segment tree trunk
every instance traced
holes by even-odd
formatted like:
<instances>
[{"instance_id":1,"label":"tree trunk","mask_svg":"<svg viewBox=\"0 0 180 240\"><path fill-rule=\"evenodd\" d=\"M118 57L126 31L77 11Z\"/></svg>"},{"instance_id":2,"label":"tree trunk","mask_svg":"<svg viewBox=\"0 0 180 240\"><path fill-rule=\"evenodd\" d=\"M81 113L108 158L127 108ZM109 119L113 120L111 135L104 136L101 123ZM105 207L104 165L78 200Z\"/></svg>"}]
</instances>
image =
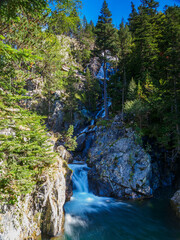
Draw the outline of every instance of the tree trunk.
<instances>
[{"instance_id":1,"label":"tree trunk","mask_svg":"<svg viewBox=\"0 0 180 240\"><path fill-rule=\"evenodd\" d=\"M105 119L108 119L108 114L109 116L108 110L107 95L107 86L106 71L106 62L104 59L104 64L103 68L104 72L104 101L105 115Z\"/></svg>"}]
</instances>

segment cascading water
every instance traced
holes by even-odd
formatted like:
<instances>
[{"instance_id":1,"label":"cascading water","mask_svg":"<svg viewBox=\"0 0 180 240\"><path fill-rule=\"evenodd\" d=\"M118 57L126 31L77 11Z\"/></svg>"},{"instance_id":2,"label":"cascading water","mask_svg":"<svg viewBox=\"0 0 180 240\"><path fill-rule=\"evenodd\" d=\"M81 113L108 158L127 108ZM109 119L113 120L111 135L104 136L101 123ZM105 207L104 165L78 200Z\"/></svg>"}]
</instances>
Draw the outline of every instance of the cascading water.
<instances>
[{"instance_id":1,"label":"cascading water","mask_svg":"<svg viewBox=\"0 0 180 240\"><path fill-rule=\"evenodd\" d=\"M65 234L67 238L65 239L81 239L76 231L78 227L85 230L88 225L88 214L96 213L101 211L101 209L107 209L111 206L117 206L124 203L114 201L112 198L100 197L94 195L93 193L89 192L88 185L88 179L87 175L89 169L86 164L81 165L79 164L69 164L69 166L73 171L73 175L72 179L73 183L73 195L71 198L70 202L66 203L65 208L66 215L65 218Z\"/></svg>"},{"instance_id":2,"label":"cascading water","mask_svg":"<svg viewBox=\"0 0 180 240\"><path fill-rule=\"evenodd\" d=\"M153 199L145 201L127 202L117 201L112 198L102 197L95 196L93 193L89 192L88 185L88 171L89 169L86 164L81 165L79 164L70 164L69 166L73 171L73 175L72 179L73 183L73 195L70 201L65 204L65 229L64 236L59 239L68 240L180 240L180 225L169 206L169 197L164 199ZM105 116L105 110L103 105L96 114L91 122L91 126L93 126L96 120ZM104 78L103 67L102 65L97 77L100 81ZM91 132L91 128L87 125L79 134L85 133L87 134ZM110 98L108 101L109 108L111 104Z\"/></svg>"},{"instance_id":3,"label":"cascading water","mask_svg":"<svg viewBox=\"0 0 180 240\"><path fill-rule=\"evenodd\" d=\"M74 190L81 193L85 192L86 194L88 191L88 183L87 170L89 169L86 164L82 165L74 164L69 164L69 166L73 171L73 175L72 179L74 186Z\"/></svg>"},{"instance_id":4,"label":"cascading water","mask_svg":"<svg viewBox=\"0 0 180 240\"><path fill-rule=\"evenodd\" d=\"M112 198L100 197L96 196L88 190L88 168L86 164L81 165L79 164L70 164L69 166L73 171L73 195L70 201L65 204L65 231L64 236L57 239L70 240L180 240L180 226L169 207L169 201L162 199L155 199L139 202L126 202L116 201Z\"/></svg>"},{"instance_id":5,"label":"cascading water","mask_svg":"<svg viewBox=\"0 0 180 240\"><path fill-rule=\"evenodd\" d=\"M70 202L68 202L65 206L65 210L67 215L70 214L72 215L77 214L79 217L82 216L88 212L100 211L99 210L99 208L104 207L108 207L110 203L113 204L118 204L111 198L99 197L94 195L93 193L89 192L88 185L88 179L87 174L89 169L86 164L82 165L78 164L70 164L69 166L73 171L73 175L72 179L73 183L73 195Z\"/></svg>"}]
</instances>

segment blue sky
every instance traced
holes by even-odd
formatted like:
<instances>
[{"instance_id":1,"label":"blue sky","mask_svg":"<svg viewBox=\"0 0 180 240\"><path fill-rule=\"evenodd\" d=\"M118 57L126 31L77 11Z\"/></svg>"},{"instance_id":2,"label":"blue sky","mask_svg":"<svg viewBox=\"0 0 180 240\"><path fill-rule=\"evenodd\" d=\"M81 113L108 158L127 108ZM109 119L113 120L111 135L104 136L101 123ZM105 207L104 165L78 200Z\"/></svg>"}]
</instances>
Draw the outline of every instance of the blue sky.
<instances>
[{"instance_id":1,"label":"blue sky","mask_svg":"<svg viewBox=\"0 0 180 240\"><path fill-rule=\"evenodd\" d=\"M126 21L131 11L131 1L133 1L133 2L137 8L140 4L140 0L110 0L106 0L108 4L110 10L112 14L113 22L114 23L116 27L118 27L120 23L122 18ZM83 5L82 14L82 18L84 14L89 22L91 19L96 24L101 7L104 0L82 0ZM178 2L178 0L161 0L159 1L160 5L159 10L162 11L163 11L164 6L167 5L173 6L174 4L179 5Z\"/></svg>"}]
</instances>

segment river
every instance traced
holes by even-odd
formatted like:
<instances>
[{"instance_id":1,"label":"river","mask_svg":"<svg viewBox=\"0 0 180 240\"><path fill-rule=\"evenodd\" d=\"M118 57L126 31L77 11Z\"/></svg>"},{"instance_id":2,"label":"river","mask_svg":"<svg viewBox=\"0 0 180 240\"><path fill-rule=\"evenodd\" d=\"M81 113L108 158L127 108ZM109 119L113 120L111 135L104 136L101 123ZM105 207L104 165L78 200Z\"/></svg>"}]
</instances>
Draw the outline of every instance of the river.
<instances>
[{"instance_id":1,"label":"river","mask_svg":"<svg viewBox=\"0 0 180 240\"><path fill-rule=\"evenodd\" d=\"M138 201L118 201L111 198L99 197L89 192L87 175L88 169L87 165L70 164L69 166L73 171L73 187L74 185L73 195L70 201L65 204L65 228L64 235L58 238L54 238L57 240L180 240L180 224L176 218L170 206L169 200L164 197L157 197L150 200Z\"/></svg>"}]
</instances>

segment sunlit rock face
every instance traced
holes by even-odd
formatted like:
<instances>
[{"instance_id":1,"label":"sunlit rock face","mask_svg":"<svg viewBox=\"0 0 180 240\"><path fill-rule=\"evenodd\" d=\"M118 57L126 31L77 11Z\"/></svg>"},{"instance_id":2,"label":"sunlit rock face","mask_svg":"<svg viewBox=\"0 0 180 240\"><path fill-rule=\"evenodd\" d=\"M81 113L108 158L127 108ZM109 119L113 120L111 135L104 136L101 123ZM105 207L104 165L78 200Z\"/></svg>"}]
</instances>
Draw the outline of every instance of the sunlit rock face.
<instances>
[{"instance_id":1,"label":"sunlit rock face","mask_svg":"<svg viewBox=\"0 0 180 240\"><path fill-rule=\"evenodd\" d=\"M126 129L123 125L117 116L112 123L108 123L108 126L101 126L96 130L95 135L95 140L89 152L89 159L88 163L92 168L89 172L89 177L90 187L93 192L101 196L111 196L119 198L123 198L134 199L150 197L152 195L152 191L150 187L151 167L150 157L139 144L139 139L137 135L130 129Z\"/></svg>"},{"instance_id":2,"label":"sunlit rock face","mask_svg":"<svg viewBox=\"0 0 180 240\"><path fill-rule=\"evenodd\" d=\"M24 198L19 199L15 206L1 205L0 220L0 240L11 240L36 239L38 235L42 233L51 236L55 236L61 234L64 222L64 212L63 207L66 199L71 198L67 196L66 188L66 184L65 177L70 176L68 167L64 167L65 158L63 158L65 150L62 149L62 153L59 148L59 158L57 155L54 165L41 175L43 176L39 176L39 184L35 188L34 192L25 196Z\"/></svg>"}]
</instances>

